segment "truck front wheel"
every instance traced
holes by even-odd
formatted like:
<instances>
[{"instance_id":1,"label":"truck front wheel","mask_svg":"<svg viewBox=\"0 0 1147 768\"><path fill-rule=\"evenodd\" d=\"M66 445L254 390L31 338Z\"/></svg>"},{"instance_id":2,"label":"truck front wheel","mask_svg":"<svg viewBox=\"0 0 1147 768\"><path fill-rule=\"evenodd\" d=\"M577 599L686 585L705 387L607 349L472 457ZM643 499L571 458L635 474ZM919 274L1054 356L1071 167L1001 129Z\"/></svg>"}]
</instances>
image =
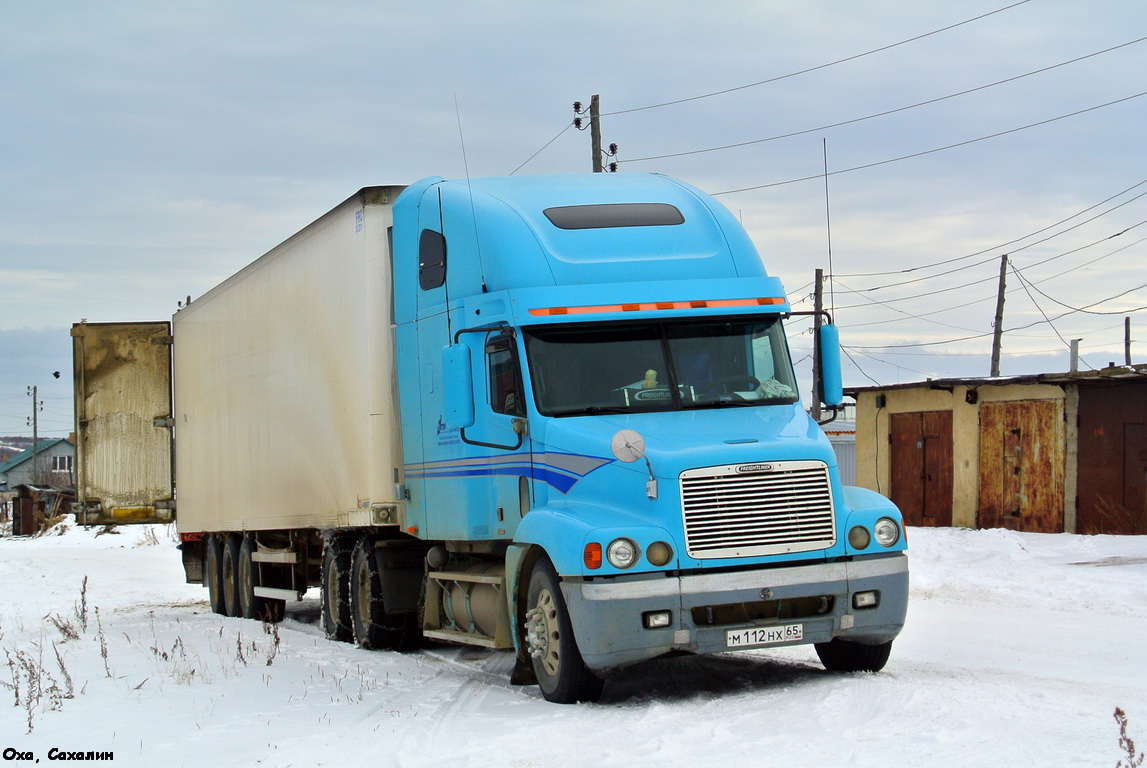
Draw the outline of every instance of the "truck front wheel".
<instances>
[{"instance_id":1,"label":"truck front wheel","mask_svg":"<svg viewBox=\"0 0 1147 768\"><path fill-rule=\"evenodd\" d=\"M868 645L836 638L827 643L817 643L814 647L825 669L834 672L878 672L884 667L889 658L893 641L872 645Z\"/></svg>"},{"instance_id":2,"label":"truck front wheel","mask_svg":"<svg viewBox=\"0 0 1147 768\"><path fill-rule=\"evenodd\" d=\"M576 644L570 619L561 593L559 580L549 559L543 555L533 566L529 581L525 627L525 642L539 686L545 698L554 703L596 702L603 690L603 681L586 667Z\"/></svg>"},{"instance_id":3,"label":"truck front wheel","mask_svg":"<svg viewBox=\"0 0 1147 768\"><path fill-rule=\"evenodd\" d=\"M388 613L383 597L382 577L374 551L373 543L369 537L362 537L355 547L352 560L350 584L352 621L355 639L360 646L367 649L410 650L417 646L420 636L416 613Z\"/></svg>"}]
</instances>

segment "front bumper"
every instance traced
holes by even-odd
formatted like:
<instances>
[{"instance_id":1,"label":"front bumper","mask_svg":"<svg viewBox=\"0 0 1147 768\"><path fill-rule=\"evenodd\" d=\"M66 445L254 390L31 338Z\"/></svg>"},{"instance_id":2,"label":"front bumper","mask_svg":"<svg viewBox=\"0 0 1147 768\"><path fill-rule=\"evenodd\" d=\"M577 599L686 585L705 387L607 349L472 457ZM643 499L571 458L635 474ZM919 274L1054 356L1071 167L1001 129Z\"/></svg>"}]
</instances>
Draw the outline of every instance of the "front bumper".
<instances>
[{"instance_id":1,"label":"front bumper","mask_svg":"<svg viewBox=\"0 0 1147 768\"><path fill-rule=\"evenodd\" d=\"M679 575L656 574L591 581L577 579L563 580L562 588L579 649L588 668L600 670L623 666L674 652L705 654L732 650L726 643L727 631L798 623L804 626L801 640L772 643L766 647L827 642L837 637L870 645L894 640L904 625L908 594L908 564L904 552L890 555L840 562L711 574ZM815 613L792 618L766 618L729 622L728 616L739 606L757 606L763 603L800 604L820 604ZM671 622L666 628L646 629L643 623L643 613L671 611ZM870 608L853 608L853 597L857 592L878 592L878 604Z\"/></svg>"}]
</instances>

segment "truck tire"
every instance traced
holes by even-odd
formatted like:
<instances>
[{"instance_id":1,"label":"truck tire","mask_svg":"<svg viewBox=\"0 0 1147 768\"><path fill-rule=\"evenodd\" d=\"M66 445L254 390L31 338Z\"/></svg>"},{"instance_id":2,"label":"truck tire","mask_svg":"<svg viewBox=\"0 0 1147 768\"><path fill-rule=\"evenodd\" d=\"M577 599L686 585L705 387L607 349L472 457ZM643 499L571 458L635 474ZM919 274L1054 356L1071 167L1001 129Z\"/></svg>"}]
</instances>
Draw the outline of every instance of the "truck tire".
<instances>
[{"instance_id":1,"label":"truck tire","mask_svg":"<svg viewBox=\"0 0 1147 768\"><path fill-rule=\"evenodd\" d=\"M324 631L328 639L343 642L353 642L354 634L351 613L350 588L350 576L354 544L354 540L346 536L333 536L324 543L321 588L322 618Z\"/></svg>"},{"instance_id":2,"label":"truck tire","mask_svg":"<svg viewBox=\"0 0 1147 768\"><path fill-rule=\"evenodd\" d=\"M223 545L222 560L222 583L225 614L230 617L240 617L239 587L239 552L241 544L241 538L236 534L228 534Z\"/></svg>"},{"instance_id":3,"label":"truck tire","mask_svg":"<svg viewBox=\"0 0 1147 768\"><path fill-rule=\"evenodd\" d=\"M373 541L368 537L362 537L355 546L352 558L350 585L352 622L355 638L359 646L369 649L398 650L410 650L417 647L420 637L416 613L388 613L383 599L381 575L374 552Z\"/></svg>"},{"instance_id":4,"label":"truck tire","mask_svg":"<svg viewBox=\"0 0 1147 768\"><path fill-rule=\"evenodd\" d=\"M530 654L533 668L543 695L548 701L561 704L598 701L603 689L603 680L586 667L577 646L557 574L548 558L543 556L533 565L528 586L526 620L524 626L526 646Z\"/></svg>"},{"instance_id":5,"label":"truck tire","mask_svg":"<svg viewBox=\"0 0 1147 768\"><path fill-rule=\"evenodd\" d=\"M818 656L826 670L834 672L878 672L884 667L889 658L893 641L872 645L868 645L837 638L827 643L818 643L814 646Z\"/></svg>"},{"instance_id":6,"label":"truck tire","mask_svg":"<svg viewBox=\"0 0 1147 768\"><path fill-rule=\"evenodd\" d=\"M219 537L208 534L204 539L204 584L208 587L209 605L210 609L214 614L225 615L226 611L222 581L223 544Z\"/></svg>"},{"instance_id":7,"label":"truck tire","mask_svg":"<svg viewBox=\"0 0 1147 768\"><path fill-rule=\"evenodd\" d=\"M257 551L257 543L254 536L244 536L241 541L238 558L238 588L239 615L245 618L276 623L282 620L285 610L285 600L272 598L259 597L254 594L254 588L261 585L258 566L252 559L252 554Z\"/></svg>"}]
</instances>

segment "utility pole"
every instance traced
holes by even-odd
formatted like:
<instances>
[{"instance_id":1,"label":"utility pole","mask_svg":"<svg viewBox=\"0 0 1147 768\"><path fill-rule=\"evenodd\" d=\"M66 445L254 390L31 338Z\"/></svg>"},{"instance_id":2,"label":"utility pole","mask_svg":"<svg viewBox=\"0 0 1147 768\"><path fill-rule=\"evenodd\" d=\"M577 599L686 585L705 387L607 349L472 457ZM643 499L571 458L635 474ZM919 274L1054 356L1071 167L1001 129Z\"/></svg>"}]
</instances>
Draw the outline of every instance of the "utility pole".
<instances>
[{"instance_id":1,"label":"utility pole","mask_svg":"<svg viewBox=\"0 0 1147 768\"><path fill-rule=\"evenodd\" d=\"M595 95L591 96L589 111L590 109L590 130L591 136L592 166L594 174L603 172L602 154L600 124L600 100L599 95Z\"/></svg>"},{"instance_id":2,"label":"utility pole","mask_svg":"<svg viewBox=\"0 0 1147 768\"><path fill-rule=\"evenodd\" d=\"M34 385L28 387L28 395L32 397L33 403L32 415L28 419L28 424L33 428L32 463L32 485L40 485L39 478L40 473L38 462L38 413L43 407L43 402L38 400L38 387Z\"/></svg>"},{"instance_id":3,"label":"utility pole","mask_svg":"<svg viewBox=\"0 0 1147 768\"><path fill-rule=\"evenodd\" d=\"M582 116L588 111L589 117L589 126L591 137L591 153L592 169L594 173L600 173L606 170L603 160L603 156L616 157L619 148L613 143L603 152L600 125L600 96L596 94L591 97L589 109L583 111L581 101L574 102L573 107L575 112L574 125L578 130L585 130ZM617 161L611 161L608 168L609 172L617 172Z\"/></svg>"},{"instance_id":4,"label":"utility pole","mask_svg":"<svg viewBox=\"0 0 1147 768\"><path fill-rule=\"evenodd\" d=\"M820 358L819 330L822 324L823 298L823 269L817 268L815 272L814 287L814 324L813 329L814 345L812 363L812 369L813 387L810 412L814 421L821 421Z\"/></svg>"},{"instance_id":5,"label":"utility pole","mask_svg":"<svg viewBox=\"0 0 1147 768\"><path fill-rule=\"evenodd\" d=\"M1130 316L1126 316L1124 325L1125 335L1124 343L1125 359L1125 365L1130 366L1132 365L1131 349L1131 320Z\"/></svg>"},{"instance_id":6,"label":"utility pole","mask_svg":"<svg viewBox=\"0 0 1147 768\"><path fill-rule=\"evenodd\" d=\"M1082 339L1072 339L1069 344L1070 350L1070 355L1069 370L1072 374L1078 372L1079 354L1079 344Z\"/></svg>"},{"instance_id":7,"label":"utility pole","mask_svg":"<svg viewBox=\"0 0 1147 768\"><path fill-rule=\"evenodd\" d=\"M1002 341L1002 329L1008 259L1005 253L1001 258L1001 262L996 309L995 314L990 376L995 377L1000 376L1000 356Z\"/></svg>"}]
</instances>

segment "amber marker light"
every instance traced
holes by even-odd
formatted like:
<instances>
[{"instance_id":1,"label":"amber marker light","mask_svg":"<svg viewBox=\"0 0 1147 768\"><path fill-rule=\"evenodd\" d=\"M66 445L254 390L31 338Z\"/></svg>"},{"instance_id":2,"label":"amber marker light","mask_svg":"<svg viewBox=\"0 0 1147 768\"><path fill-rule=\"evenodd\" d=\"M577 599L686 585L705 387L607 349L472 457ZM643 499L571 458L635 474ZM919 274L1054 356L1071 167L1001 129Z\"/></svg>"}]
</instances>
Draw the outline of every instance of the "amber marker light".
<instances>
[{"instance_id":1,"label":"amber marker light","mask_svg":"<svg viewBox=\"0 0 1147 768\"><path fill-rule=\"evenodd\" d=\"M675 310L682 309L754 307L761 306L775 306L784 304L785 299L776 297L760 297L756 298L704 300L672 301L664 301L564 307L533 308L528 311L532 316L551 316L639 311Z\"/></svg>"},{"instance_id":2,"label":"amber marker light","mask_svg":"<svg viewBox=\"0 0 1147 768\"><path fill-rule=\"evenodd\" d=\"M602 566L603 558L602 547L600 543L592 542L585 546L583 554L583 561L587 569L598 569Z\"/></svg>"}]
</instances>

